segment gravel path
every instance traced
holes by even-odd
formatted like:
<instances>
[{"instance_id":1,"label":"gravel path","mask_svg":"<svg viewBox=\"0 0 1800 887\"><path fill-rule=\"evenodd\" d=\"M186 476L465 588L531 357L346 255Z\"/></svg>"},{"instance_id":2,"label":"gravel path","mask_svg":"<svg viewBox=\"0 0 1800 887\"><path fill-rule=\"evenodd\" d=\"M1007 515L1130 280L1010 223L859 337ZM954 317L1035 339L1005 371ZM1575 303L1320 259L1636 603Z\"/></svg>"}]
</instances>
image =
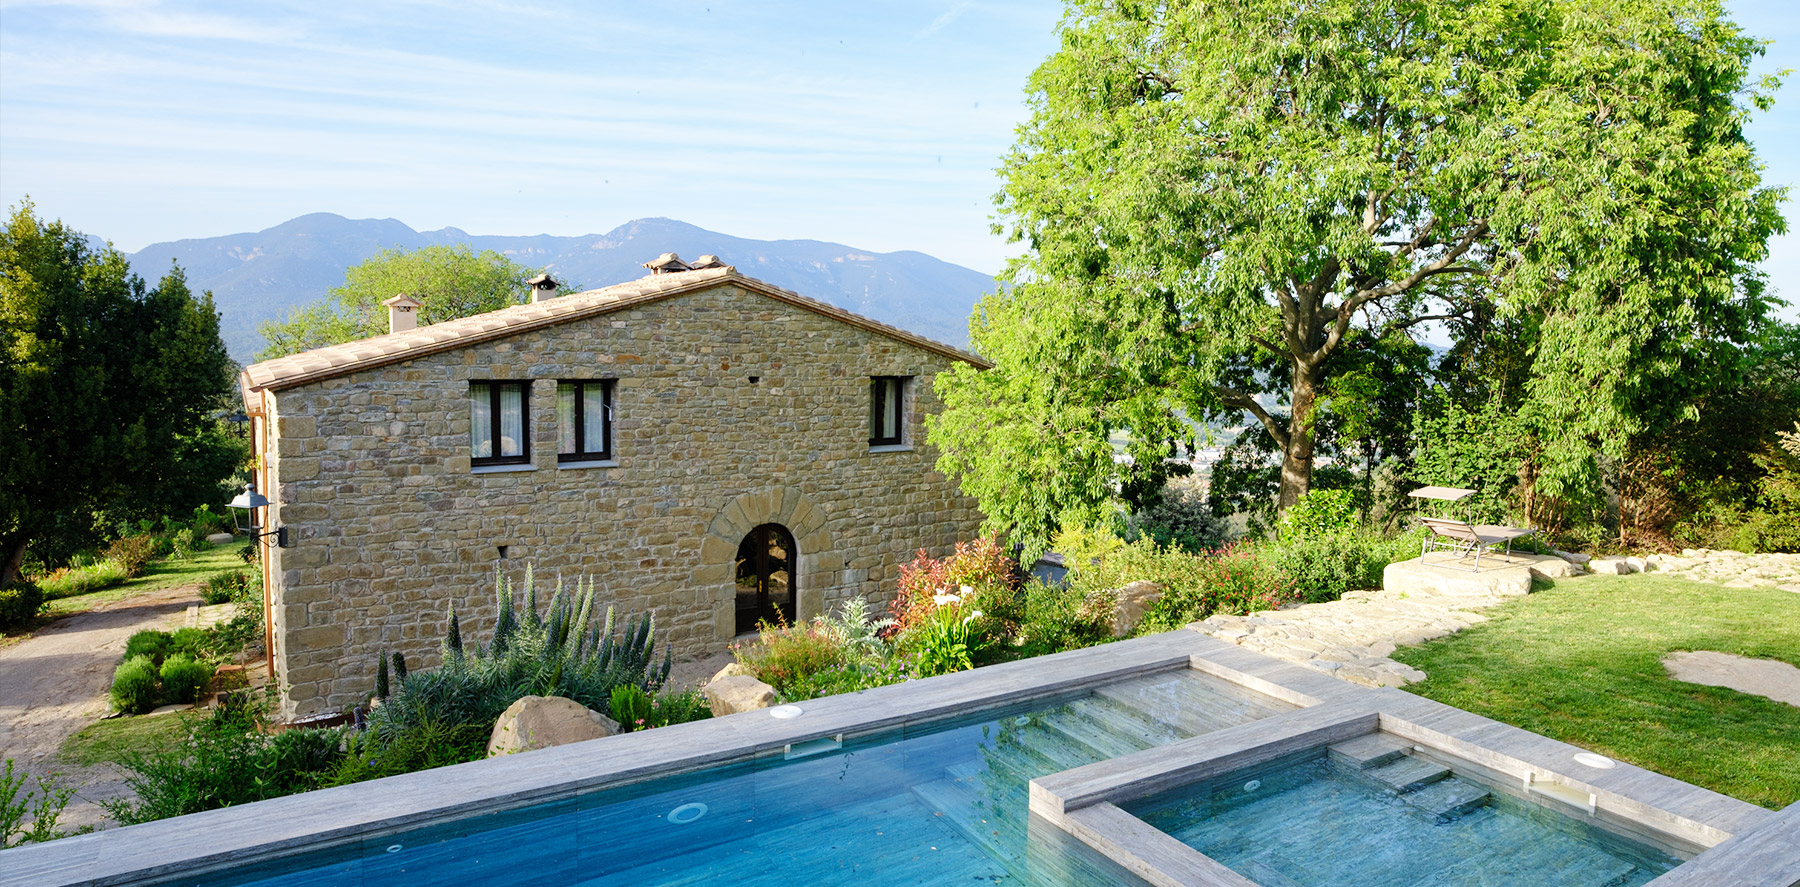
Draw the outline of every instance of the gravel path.
<instances>
[{"instance_id":1,"label":"gravel path","mask_svg":"<svg viewBox=\"0 0 1800 887\"><path fill-rule=\"evenodd\" d=\"M172 629L181 625L187 606L198 602L197 585L164 589L114 602L99 609L58 620L17 644L0 650L0 750L29 772L40 775L52 770L61 772L63 783L82 786L62 818L64 828L101 824L106 817L96 802L125 794L119 769L110 765L82 768L61 764L55 756L63 741L109 712L107 694L114 669L131 634L146 628Z\"/></svg>"}]
</instances>

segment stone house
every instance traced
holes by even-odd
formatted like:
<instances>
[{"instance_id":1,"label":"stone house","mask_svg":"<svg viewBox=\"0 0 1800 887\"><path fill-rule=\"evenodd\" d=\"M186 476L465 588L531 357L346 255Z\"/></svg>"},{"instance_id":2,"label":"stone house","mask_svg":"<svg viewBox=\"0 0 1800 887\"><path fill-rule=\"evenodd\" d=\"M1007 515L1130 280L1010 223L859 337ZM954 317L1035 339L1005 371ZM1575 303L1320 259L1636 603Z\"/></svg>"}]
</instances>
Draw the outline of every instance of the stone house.
<instances>
[{"instance_id":1,"label":"stone house","mask_svg":"<svg viewBox=\"0 0 1800 887\"><path fill-rule=\"evenodd\" d=\"M368 696L378 655L399 650L415 665L434 665L452 605L473 638L493 625L496 568L519 580L531 564L543 595L556 580L590 579L622 616L652 611L660 638L680 656L713 651L765 618L809 618L853 596L882 606L893 595L899 567L921 548L940 554L978 530L976 505L934 468L936 453L924 443L922 417L938 408L931 380L956 361L986 366L973 355L739 274L709 257L697 269L666 253L643 280L550 299L555 282L538 279L531 303L415 329L413 299L389 299L392 333L251 365L240 378L257 454L256 486L272 503L254 515L259 526L286 529L287 548L262 540L272 664L286 717L341 710Z\"/></svg>"}]
</instances>

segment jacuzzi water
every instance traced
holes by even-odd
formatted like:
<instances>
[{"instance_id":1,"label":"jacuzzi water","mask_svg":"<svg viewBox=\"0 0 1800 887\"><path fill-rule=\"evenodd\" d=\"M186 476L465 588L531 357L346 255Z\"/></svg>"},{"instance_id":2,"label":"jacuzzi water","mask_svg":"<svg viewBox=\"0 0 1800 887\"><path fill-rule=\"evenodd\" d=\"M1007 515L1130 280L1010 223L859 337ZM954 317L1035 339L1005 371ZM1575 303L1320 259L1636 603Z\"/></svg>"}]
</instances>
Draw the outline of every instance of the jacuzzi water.
<instances>
[{"instance_id":1,"label":"jacuzzi water","mask_svg":"<svg viewBox=\"0 0 1800 887\"><path fill-rule=\"evenodd\" d=\"M1029 828L1027 782L1035 777L1287 711L1294 707L1195 672L1183 671L1117 683L1089 693L848 742L840 749L805 744L803 758L780 755L380 838L183 882L216 885L477 885L728 885L732 887L811 887L815 885L1092 885L1141 883L1080 848L1055 829Z\"/></svg>"},{"instance_id":2,"label":"jacuzzi water","mask_svg":"<svg viewBox=\"0 0 1800 887\"><path fill-rule=\"evenodd\" d=\"M1358 770L1317 754L1299 762L1213 780L1125 806L1128 812L1265 887L1630 887L1643 884L1681 863L1681 859L1584 821L1582 811L1568 812L1518 798L1460 774L1401 792ZM1403 758L1398 764L1429 773L1429 763Z\"/></svg>"}]
</instances>

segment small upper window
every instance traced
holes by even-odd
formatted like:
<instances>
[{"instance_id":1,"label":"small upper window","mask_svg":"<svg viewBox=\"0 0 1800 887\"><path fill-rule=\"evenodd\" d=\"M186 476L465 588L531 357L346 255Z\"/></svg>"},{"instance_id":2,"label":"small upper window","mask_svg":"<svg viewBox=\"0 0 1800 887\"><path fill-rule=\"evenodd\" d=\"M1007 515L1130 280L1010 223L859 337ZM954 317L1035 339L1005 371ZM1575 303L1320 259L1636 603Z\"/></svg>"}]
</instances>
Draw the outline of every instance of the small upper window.
<instances>
[{"instance_id":1,"label":"small upper window","mask_svg":"<svg viewBox=\"0 0 1800 887\"><path fill-rule=\"evenodd\" d=\"M528 464L530 460L526 413L528 382L471 382L471 466L514 464Z\"/></svg>"},{"instance_id":2,"label":"small upper window","mask_svg":"<svg viewBox=\"0 0 1800 887\"><path fill-rule=\"evenodd\" d=\"M558 462L604 461L611 460L612 380L591 380L587 381L559 381L557 392L557 406L560 437Z\"/></svg>"},{"instance_id":3,"label":"small upper window","mask_svg":"<svg viewBox=\"0 0 1800 887\"><path fill-rule=\"evenodd\" d=\"M884 376L871 378L870 425L870 446L898 445L903 442L905 419L904 398L909 378L897 376Z\"/></svg>"}]
</instances>

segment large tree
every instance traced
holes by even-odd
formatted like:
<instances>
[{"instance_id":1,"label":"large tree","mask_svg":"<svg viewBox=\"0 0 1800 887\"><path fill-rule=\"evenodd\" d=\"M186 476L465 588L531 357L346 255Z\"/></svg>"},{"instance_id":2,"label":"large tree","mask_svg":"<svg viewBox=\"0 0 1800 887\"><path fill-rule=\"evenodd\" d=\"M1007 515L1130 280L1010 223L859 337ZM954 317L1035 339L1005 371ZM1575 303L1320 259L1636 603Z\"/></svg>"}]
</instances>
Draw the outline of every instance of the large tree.
<instances>
[{"instance_id":1,"label":"large tree","mask_svg":"<svg viewBox=\"0 0 1800 887\"><path fill-rule=\"evenodd\" d=\"M189 510L206 501L234 467L231 448L209 415L222 406L230 388L232 366L218 332L219 321L210 293L193 297L179 268L172 268L153 290L131 271L123 256L111 249L92 250L83 236L59 223L40 222L28 201L14 211L0 235L0 584L15 579L29 544L53 534L90 532L96 513L130 517Z\"/></svg>"},{"instance_id":2,"label":"large tree","mask_svg":"<svg viewBox=\"0 0 1800 887\"><path fill-rule=\"evenodd\" d=\"M1311 483L1318 418L1345 353L1476 312L1528 318L1536 336L1522 409L1554 434L1544 483L1575 483L1596 450L1616 451L1640 423L1641 392L1679 371L1694 342L1738 339L1766 307L1753 266L1782 222L1741 128L1751 105L1768 101L1748 83L1747 62L1760 50L1709 0L1244 0L1195 4L1073 0L1061 26L1061 47L1030 79L1031 114L1004 166L999 208L1007 231L1030 249L1006 271L1010 285L981 303L971 328L974 347L997 364L990 372L959 368L939 380L947 411L931 428L945 468L982 502L993 526L1036 544L1060 521L1098 516L1113 491L1191 434L1178 415L1252 414L1282 450L1279 507L1291 506ZM1109 436L1128 435L1130 459L1115 459Z\"/></svg>"},{"instance_id":3,"label":"large tree","mask_svg":"<svg viewBox=\"0 0 1800 887\"><path fill-rule=\"evenodd\" d=\"M269 344L256 356L263 360L388 332L388 311L380 303L401 293L422 301L419 323L430 324L494 310L520 303L528 293L527 280L539 272L492 250L475 253L466 244L428 246L412 251L386 250L347 270L345 283L332 289L322 300L294 309L285 320L265 322L258 328Z\"/></svg>"}]
</instances>

